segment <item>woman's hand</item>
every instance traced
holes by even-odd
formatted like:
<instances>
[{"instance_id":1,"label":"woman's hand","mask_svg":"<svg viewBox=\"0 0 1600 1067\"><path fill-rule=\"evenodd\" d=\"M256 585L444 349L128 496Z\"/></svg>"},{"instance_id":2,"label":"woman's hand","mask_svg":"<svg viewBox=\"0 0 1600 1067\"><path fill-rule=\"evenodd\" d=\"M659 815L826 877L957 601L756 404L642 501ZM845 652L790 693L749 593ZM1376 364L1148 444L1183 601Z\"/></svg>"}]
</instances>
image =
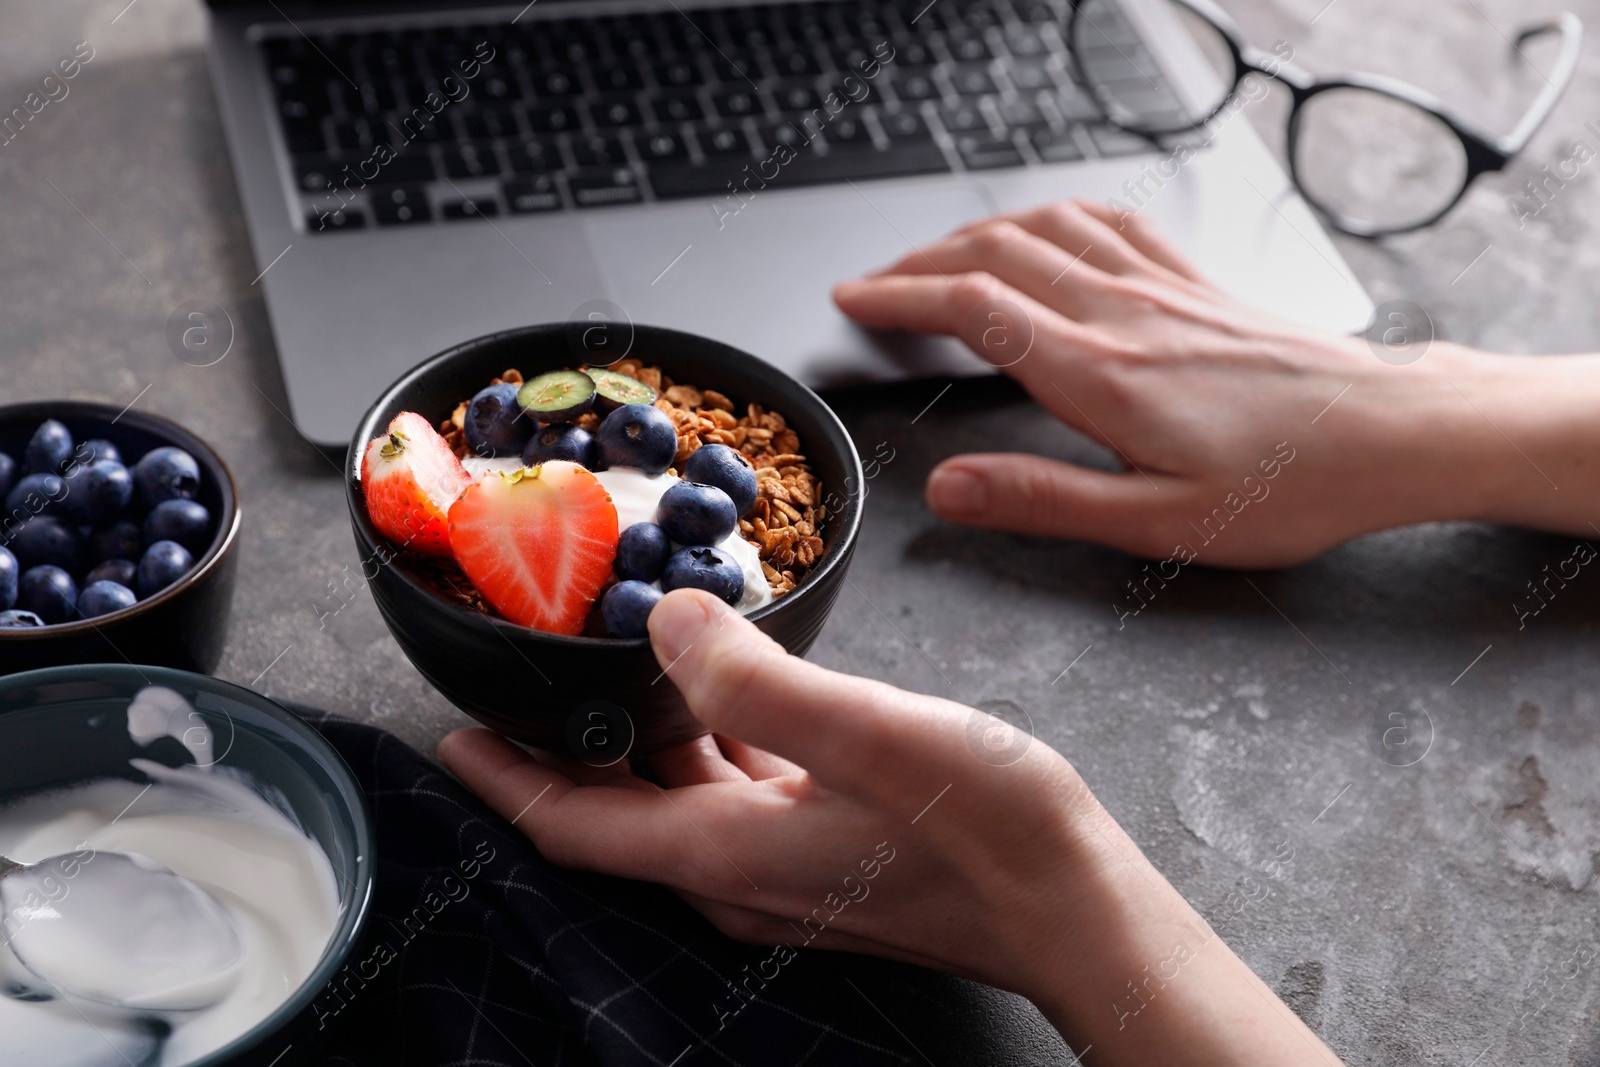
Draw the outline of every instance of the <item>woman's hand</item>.
<instances>
[{"instance_id":1,"label":"woman's hand","mask_svg":"<svg viewBox=\"0 0 1600 1067\"><path fill-rule=\"evenodd\" d=\"M860 951L952 971L1030 996L1077 1047L1095 1044L1099 1063L1338 1063L1166 883L1092 797L1065 758L973 708L830 672L791 656L715 598L695 591L668 593L649 618L655 654L712 736L650 758L653 782L620 765L602 770L543 753L534 757L485 729L459 730L439 746L448 769L530 837L544 856L558 864L669 885L727 934L751 943Z\"/></svg>"},{"instance_id":2,"label":"woman's hand","mask_svg":"<svg viewBox=\"0 0 1600 1067\"><path fill-rule=\"evenodd\" d=\"M926 492L932 509L948 520L1008 530L1097 541L1146 557L1248 567L1291 565L1361 533L1429 520L1486 519L1591 534L1587 504L1600 484L1586 453L1599 447L1600 363L1593 356L1517 361L1435 341L1417 362L1396 366L1379 359L1365 340L1309 332L1242 305L1200 277L1143 219L1089 203L1065 203L974 224L868 278L836 287L840 309L862 324L955 335L1014 378L1059 419L1115 452L1124 469L1110 474L1024 454L964 455L947 460L930 474Z\"/></svg>"}]
</instances>

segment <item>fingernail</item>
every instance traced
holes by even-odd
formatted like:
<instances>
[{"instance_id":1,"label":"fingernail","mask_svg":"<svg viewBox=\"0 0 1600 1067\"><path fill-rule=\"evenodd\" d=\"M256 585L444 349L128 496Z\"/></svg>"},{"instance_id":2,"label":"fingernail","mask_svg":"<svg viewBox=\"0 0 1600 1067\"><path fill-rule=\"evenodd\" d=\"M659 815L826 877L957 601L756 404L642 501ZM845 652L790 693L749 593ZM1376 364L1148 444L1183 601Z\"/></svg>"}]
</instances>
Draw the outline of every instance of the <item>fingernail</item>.
<instances>
[{"instance_id":1,"label":"fingernail","mask_svg":"<svg viewBox=\"0 0 1600 1067\"><path fill-rule=\"evenodd\" d=\"M846 299L860 292L866 286L862 280L848 280L836 284L833 291L835 299Z\"/></svg>"},{"instance_id":2,"label":"fingernail","mask_svg":"<svg viewBox=\"0 0 1600 1067\"><path fill-rule=\"evenodd\" d=\"M683 590L670 593L660 601L650 613L648 627L653 646L664 667L679 658L709 626L718 612L728 610L720 601L708 594L697 594L692 591Z\"/></svg>"},{"instance_id":3,"label":"fingernail","mask_svg":"<svg viewBox=\"0 0 1600 1067\"><path fill-rule=\"evenodd\" d=\"M927 489L929 501L935 511L946 515L969 516L980 514L987 510L990 503L991 492L988 480L972 471L957 467L936 469L930 477Z\"/></svg>"}]
</instances>

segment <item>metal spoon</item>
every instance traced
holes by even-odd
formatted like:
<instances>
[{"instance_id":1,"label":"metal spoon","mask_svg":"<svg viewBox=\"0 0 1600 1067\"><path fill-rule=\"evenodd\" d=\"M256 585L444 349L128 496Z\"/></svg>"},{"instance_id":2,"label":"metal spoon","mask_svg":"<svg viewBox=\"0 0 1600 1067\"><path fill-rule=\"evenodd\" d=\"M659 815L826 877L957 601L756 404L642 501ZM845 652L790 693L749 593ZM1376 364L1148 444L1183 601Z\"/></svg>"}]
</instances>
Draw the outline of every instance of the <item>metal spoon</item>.
<instances>
[{"instance_id":1,"label":"metal spoon","mask_svg":"<svg viewBox=\"0 0 1600 1067\"><path fill-rule=\"evenodd\" d=\"M148 1010L195 1010L216 1003L235 986L242 961L241 940L230 914L200 886L141 854L87 850L23 865L0 855L0 930L19 963L60 992L99 1003Z\"/></svg>"}]
</instances>

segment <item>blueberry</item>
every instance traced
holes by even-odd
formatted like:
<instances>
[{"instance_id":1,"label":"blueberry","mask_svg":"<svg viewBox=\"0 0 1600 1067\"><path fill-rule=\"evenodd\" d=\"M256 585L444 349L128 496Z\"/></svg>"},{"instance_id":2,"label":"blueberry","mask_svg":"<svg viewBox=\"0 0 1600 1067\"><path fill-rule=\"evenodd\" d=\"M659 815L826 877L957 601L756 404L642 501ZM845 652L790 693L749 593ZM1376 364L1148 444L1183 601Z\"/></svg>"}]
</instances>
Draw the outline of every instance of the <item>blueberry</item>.
<instances>
[{"instance_id":1,"label":"blueberry","mask_svg":"<svg viewBox=\"0 0 1600 1067\"><path fill-rule=\"evenodd\" d=\"M606 467L631 467L650 475L662 474L676 458L677 436L673 420L659 409L647 404L629 404L618 408L605 417L596 434L601 463Z\"/></svg>"},{"instance_id":2,"label":"blueberry","mask_svg":"<svg viewBox=\"0 0 1600 1067\"><path fill-rule=\"evenodd\" d=\"M8 495L15 484L17 476L17 466L14 459L8 454L0 452L0 500Z\"/></svg>"},{"instance_id":3,"label":"blueberry","mask_svg":"<svg viewBox=\"0 0 1600 1067\"><path fill-rule=\"evenodd\" d=\"M643 582L653 582L659 579L671 551L668 536L657 523L639 522L628 526L619 536L614 564L614 569L619 579Z\"/></svg>"},{"instance_id":4,"label":"blueberry","mask_svg":"<svg viewBox=\"0 0 1600 1067\"><path fill-rule=\"evenodd\" d=\"M106 439L92 439L80 445L79 454L82 462L90 465L101 462L114 462L119 464L123 463L122 455L116 445Z\"/></svg>"},{"instance_id":5,"label":"blueberry","mask_svg":"<svg viewBox=\"0 0 1600 1067\"><path fill-rule=\"evenodd\" d=\"M517 402L518 386L506 382L481 389L469 403L464 419L463 427L468 445L476 455L484 457L518 455L523 451L537 426L535 419L525 413Z\"/></svg>"},{"instance_id":6,"label":"blueberry","mask_svg":"<svg viewBox=\"0 0 1600 1067\"><path fill-rule=\"evenodd\" d=\"M661 579L662 588L667 591L683 588L701 589L719 597L731 605L735 605L743 598L745 582L742 568L724 550L708 547L691 547L678 550L668 560Z\"/></svg>"},{"instance_id":7,"label":"blueberry","mask_svg":"<svg viewBox=\"0 0 1600 1067\"><path fill-rule=\"evenodd\" d=\"M151 544L161 541L175 541L193 553L201 553L210 540L211 520L209 512L203 505L191 500L167 500L155 506L146 517L143 532L145 542Z\"/></svg>"},{"instance_id":8,"label":"blueberry","mask_svg":"<svg viewBox=\"0 0 1600 1067\"><path fill-rule=\"evenodd\" d=\"M84 584L88 586L100 581L109 581L131 589L135 585L137 569L136 563L127 559L109 559L93 567L84 578Z\"/></svg>"},{"instance_id":9,"label":"blueberry","mask_svg":"<svg viewBox=\"0 0 1600 1067\"><path fill-rule=\"evenodd\" d=\"M647 621L651 611L664 595L659 589L643 581L625 580L607 590L601 600L601 613L607 634L617 638L638 638L648 636Z\"/></svg>"},{"instance_id":10,"label":"blueberry","mask_svg":"<svg viewBox=\"0 0 1600 1067\"><path fill-rule=\"evenodd\" d=\"M33 612L47 624L61 623L75 618L77 589L70 575L60 567L46 565L33 567L23 572L20 579L18 605L24 610Z\"/></svg>"},{"instance_id":11,"label":"blueberry","mask_svg":"<svg viewBox=\"0 0 1600 1067\"><path fill-rule=\"evenodd\" d=\"M193 556L181 545L169 539L152 543L140 560L137 568L136 585L138 596L142 599L155 595L175 582L189 570L193 563Z\"/></svg>"},{"instance_id":12,"label":"blueberry","mask_svg":"<svg viewBox=\"0 0 1600 1067\"><path fill-rule=\"evenodd\" d=\"M152 450L141 458L132 470L139 505L147 510L166 500L196 498L200 487L200 469L194 458L184 450L171 446L164 446Z\"/></svg>"},{"instance_id":13,"label":"blueberry","mask_svg":"<svg viewBox=\"0 0 1600 1067\"><path fill-rule=\"evenodd\" d=\"M23 474L43 473L58 474L73 454L73 442L69 431L62 422L52 419L40 424L25 448L23 462Z\"/></svg>"},{"instance_id":14,"label":"blueberry","mask_svg":"<svg viewBox=\"0 0 1600 1067\"><path fill-rule=\"evenodd\" d=\"M72 521L98 524L117 518L127 507L133 496L133 477L119 461L101 461L90 465L74 465L64 479L68 493L59 505L59 513Z\"/></svg>"},{"instance_id":15,"label":"blueberry","mask_svg":"<svg viewBox=\"0 0 1600 1067\"><path fill-rule=\"evenodd\" d=\"M581 427L571 423L557 423L540 428L534 435L523 452L522 461L527 466L533 466L546 461L563 460L574 462L592 470L597 468L598 460L598 450L594 437Z\"/></svg>"},{"instance_id":16,"label":"blueberry","mask_svg":"<svg viewBox=\"0 0 1600 1067\"><path fill-rule=\"evenodd\" d=\"M59 502L68 494L68 488L64 480L55 474L45 473L36 473L25 476L12 487L5 500L5 509L9 518L15 523L19 523L34 515L59 513Z\"/></svg>"},{"instance_id":17,"label":"blueberry","mask_svg":"<svg viewBox=\"0 0 1600 1067\"><path fill-rule=\"evenodd\" d=\"M717 545L732 533L737 523L737 513L734 503L724 491L716 487L684 481L669 487L660 499L655 517L657 523L671 541L679 545L694 546Z\"/></svg>"},{"instance_id":18,"label":"blueberry","mask_svg":"<svg viewBox=\"0 0 1600 1067\"><path fill-rule=\"evenodd\" d=\"M39 516L29 520L19 528L10 541L10 549L24 569L45 565L57 567L71 573L77 573L83 566L84 550L82 539L73 527L52 516Z\"/></svg>"},{"instance_id":19,"label":"blueberry","mask_svg":"<svg viewBox=\"0 0 1600 1067\"><path fill-rule=\"evenodd\" d=\"M41 627L47 624L38 616L31 612L23 610L7 610L0 613L0 628L26 628Z\"/></svg>"},{"instance_id":20,"label":"blueberry","mask_svg":"<svg viewBox=\"0 0 1600 1067\"><path fill-rule=\"evenodd\" d=\"M86 517L92 523L103 523L117 518L131 503L134 490L132 474L118 460L96 460L82 476L84 494L87 500Z\"/></svg>"},{"instance_id":21,"label":"blueberry","mask_svg":"<svg viewBox=\"0 0 1600 1067\"><path fill-rule=\"evenodd\" d=\"M87 585L79 594L76 601L76 609L84 618L92 618L112 613L133 606L137 601L135 594L125 586L113 581L101 580Z\"/></svg>"},{"instance_id":22,"label":"blueberry","mask_svg":"<svg viewBox=\"0 0 1600 1067\"><path fill-rule=\"evenodd\" d=\"M757 499L757 481L755 473L747 459L737 450L723 444L708 444L697 449L686 461L682 469L683 480L714 486L721 489L731 498L739 516L746 515Z\"/></svg>"},{"instance_id":23,"label":"blueberry","mask_svg":"<svg viewBox=\"0 0 1600 1067\"><path fill-rule=\"evenodd\" d=\"M123 519L93 531L89 539L89 553L92 561L125 560L137 562L143 554L144 543L140 525L132 520Z\"/></svg>"},{"instance_id":24,"label":"blueberry","mask_svg":"<svg viewBox=\"0 0 1600 1067\"><path fill-rule=\"evenodd\" d=\"M18 581L21 568L15 555L8 548L0 547L0 610L8 610L15 606L18 595Z\"/></svg>"}]
</instances>

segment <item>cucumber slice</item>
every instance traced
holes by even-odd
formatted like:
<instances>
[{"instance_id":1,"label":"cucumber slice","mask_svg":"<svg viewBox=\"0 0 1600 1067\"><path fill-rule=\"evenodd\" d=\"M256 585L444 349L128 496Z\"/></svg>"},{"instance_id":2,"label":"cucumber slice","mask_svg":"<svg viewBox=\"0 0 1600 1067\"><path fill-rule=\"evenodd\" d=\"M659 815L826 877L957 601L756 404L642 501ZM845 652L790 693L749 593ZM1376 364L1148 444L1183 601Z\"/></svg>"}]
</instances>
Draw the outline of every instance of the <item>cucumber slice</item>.
<instances>
[{"instance_id":1,"label":"cucumber slice","mask_svg":"<svg viewBox=\"0 0 1600 1067\"><path fill-rule=\"evenodd\" d=\"M570 370L558 370L536 376L522 385L517 394L517 402L527 412L543 423L568 422L592 408L597 390L594 380L582 372Z\"/></svg>"},{"instance_id":2,"label":"cucumber slice","mask_svg":"<svg viewBox=\"0 0 1600 1067\"><path fill-rule=\"evenodd\" d=\"M598 393L598 402L603 409L609 410L629 404L653 404L658 396L657 392L646 384L619 372L603 368L588 368L584 371L595 383Z\"/></svg>"}]
</instances>

